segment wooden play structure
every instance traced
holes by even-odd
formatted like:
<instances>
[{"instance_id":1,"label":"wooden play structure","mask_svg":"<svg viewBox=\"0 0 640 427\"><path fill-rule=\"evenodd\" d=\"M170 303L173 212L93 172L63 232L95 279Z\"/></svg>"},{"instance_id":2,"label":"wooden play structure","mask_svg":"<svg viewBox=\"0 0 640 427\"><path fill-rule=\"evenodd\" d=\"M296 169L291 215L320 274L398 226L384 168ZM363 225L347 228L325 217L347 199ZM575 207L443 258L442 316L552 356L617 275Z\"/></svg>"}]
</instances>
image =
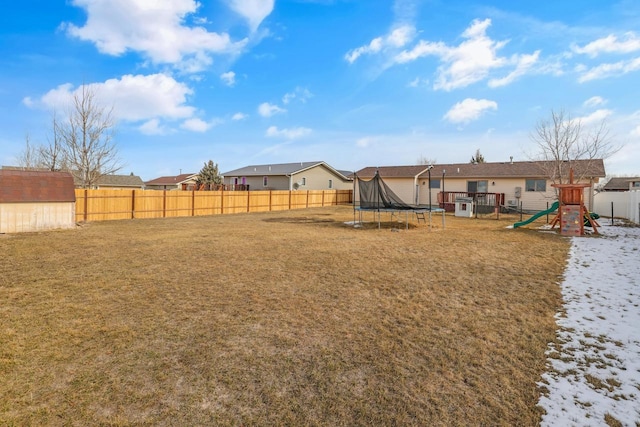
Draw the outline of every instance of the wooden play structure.
<instances>
[{"instance_id":1,"label":"wooden play structure","mask_svg":"<svg viewBox=\"0 0 640 427\"><path fill-rule=\"evenodd\" d=\"M561 235L572 236L580 236L584 235L584 230L585 222L589 223L593 229L594 233L598 234L597 226L600 226L591 216L584 203L584 189L590 187L590 184L577 184L573 182L573 170L570 170L569 184L552 184L552 187L558 188L559 193L558 198L559 203L558 212L556 216L551 223L552 228L559 224Z\"/></svg>"}]
</instances>

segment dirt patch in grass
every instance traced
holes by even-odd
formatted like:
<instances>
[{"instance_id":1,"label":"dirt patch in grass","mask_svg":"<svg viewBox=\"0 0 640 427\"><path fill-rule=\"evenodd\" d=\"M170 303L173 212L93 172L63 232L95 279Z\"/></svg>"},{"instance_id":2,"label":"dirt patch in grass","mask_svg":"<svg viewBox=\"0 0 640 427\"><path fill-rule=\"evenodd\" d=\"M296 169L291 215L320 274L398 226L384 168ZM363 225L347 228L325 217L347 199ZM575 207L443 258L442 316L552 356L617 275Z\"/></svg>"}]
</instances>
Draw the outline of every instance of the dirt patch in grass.
<instances>
[{"instance_id":1,"label":"dirt patch in grass","mask_svg":"<svg viewBox=\"0 0 640 427\"><path fill-rule=\"evenodd\" d=\"M554 315L562 303L558 285L570 243L557 235L524 229L506 230L515 218L498 220L460 219L448 215L445 230L435 216L432 229L412 221L410 228L390 218L354 229L352 211L348 206L283 212L172 219L116 221L90 224L71 231L15 235L0 242L0 424L14 425L514 425L539 425L538 382L545 367L547 343L556 339Z\"/></svg>"}]
</instances>

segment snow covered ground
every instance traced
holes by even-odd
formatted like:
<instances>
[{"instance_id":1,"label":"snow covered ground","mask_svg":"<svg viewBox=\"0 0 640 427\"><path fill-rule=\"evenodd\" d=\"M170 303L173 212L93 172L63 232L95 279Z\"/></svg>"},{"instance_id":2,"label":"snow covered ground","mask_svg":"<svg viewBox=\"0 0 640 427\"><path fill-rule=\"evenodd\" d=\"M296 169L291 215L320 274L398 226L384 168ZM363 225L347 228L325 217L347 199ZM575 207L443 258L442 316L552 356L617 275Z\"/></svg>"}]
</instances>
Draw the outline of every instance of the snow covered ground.
<instances>
[{"instance_id":1,"label":"snow covered ground","mask_svg":"<svg viewBox=\"0 0 640 427\"><path fill-rule=\"evenodd\" d=\"M570 256L562 285L565 312L557 315L559 345L548 350L548 370L540 384L541 390L547 390L539 400L539 405L546 411L541 426L604 426L609 425L640 426L640 228L601 225L601 237L592 236L572 238Z\"/></svg>"}]
</instances>

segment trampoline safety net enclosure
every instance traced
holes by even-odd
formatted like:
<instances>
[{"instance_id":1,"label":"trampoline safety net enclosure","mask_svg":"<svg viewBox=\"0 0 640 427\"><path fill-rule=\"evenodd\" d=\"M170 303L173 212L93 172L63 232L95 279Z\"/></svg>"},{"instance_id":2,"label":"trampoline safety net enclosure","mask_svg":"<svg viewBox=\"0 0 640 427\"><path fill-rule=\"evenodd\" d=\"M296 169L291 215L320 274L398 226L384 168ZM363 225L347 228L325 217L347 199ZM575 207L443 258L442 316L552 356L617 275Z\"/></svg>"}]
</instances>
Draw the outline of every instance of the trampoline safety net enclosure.
<instances>
[{"instance_id":1,"label":"trampoline safety net enclosure","mask_svg":"<svg viewBox=\"0 0 640 427\"><path fill-rule=\"evenodd\" d=\"M415 213L418 221L427 219L424 216L425 212L429 214L429 229L431 229L431 212L443 212L442 225L444 229L444 209L421 206L410 205L402 201L388 186L382 179L377 170L374 176L371 180L366 181L356 176L359 193L359 207L355 208L355 199L353 207L360 211L391 212L391 214L401 211L406 212L406 225L408 229L408 215L410 212ZM380 217L378 214L378 223L380 228Z\"/></svg>"}]
</instances>

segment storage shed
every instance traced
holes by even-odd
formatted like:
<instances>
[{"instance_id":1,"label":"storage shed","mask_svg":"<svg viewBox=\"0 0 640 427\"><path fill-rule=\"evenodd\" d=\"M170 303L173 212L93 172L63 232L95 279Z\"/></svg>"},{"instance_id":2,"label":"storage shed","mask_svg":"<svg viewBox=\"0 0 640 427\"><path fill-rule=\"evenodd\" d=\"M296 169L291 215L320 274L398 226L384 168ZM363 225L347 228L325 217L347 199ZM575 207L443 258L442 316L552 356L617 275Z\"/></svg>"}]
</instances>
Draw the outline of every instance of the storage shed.
<instances>
[{"instance_id":1,"label":"storage shed","mask_svg":"<svg viewBox=\"0 0 640 427\"><path fill-rule=\"evenodd\" d=\"M64 172L34 171L28 170L9 170L1 169L0 174L0 233L30 232L75 227L75 192L73 178L71 174Z\"/></svg>"}]
</instances>

